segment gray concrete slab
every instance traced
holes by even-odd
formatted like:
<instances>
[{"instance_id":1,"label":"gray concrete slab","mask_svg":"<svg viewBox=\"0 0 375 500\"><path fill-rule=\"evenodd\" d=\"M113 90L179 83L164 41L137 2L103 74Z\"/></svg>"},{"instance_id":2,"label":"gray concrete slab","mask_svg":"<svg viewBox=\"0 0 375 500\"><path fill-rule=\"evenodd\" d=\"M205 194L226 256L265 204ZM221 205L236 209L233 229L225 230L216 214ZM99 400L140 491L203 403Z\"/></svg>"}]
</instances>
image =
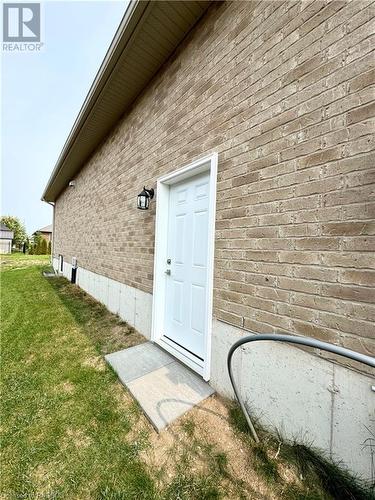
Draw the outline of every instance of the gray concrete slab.
<instances>
[{"instance_id":1,"label":"gray concrete slab","mask_svg":"<svg viewBox=\"0 0 375 500\"><path fill-rule=\"evenodd\" d=\"M106 361L111 365L118 375L121 381L125 384L144 375L175 361L175 359L167 353L150 342L147 342L133 347L112 353L105 356Z\"/></svg>"},{"instance_id":2,"label":"gray concrete slab","mask_svg":"<svg viewBox=\"0 0 375 500\"><path fill-rule=\"evenodd\" d=\"M214 393L214 389L200 377L164 351L151 343L147 343L135 347L107 355L106 359L118 374L120 379L139 403L142 409L156 430L159 431L199 403Z\"/></svg>"}]
</instances>

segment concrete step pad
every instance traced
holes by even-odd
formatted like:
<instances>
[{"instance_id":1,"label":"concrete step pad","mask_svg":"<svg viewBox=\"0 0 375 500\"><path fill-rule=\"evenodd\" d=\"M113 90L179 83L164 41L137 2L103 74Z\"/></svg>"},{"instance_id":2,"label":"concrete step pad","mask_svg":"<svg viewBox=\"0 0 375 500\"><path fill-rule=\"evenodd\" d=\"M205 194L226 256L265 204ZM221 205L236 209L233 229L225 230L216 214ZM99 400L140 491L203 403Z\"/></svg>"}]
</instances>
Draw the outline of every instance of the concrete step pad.
<instances>
[{"instance_id":1,"label":"concrete step pad","mask_svg":"<svg viewBox=\"0 0 375 500\"><path fill-rule=\"evenodd\" d=\"M158 432L194 406L214 393L213 389L200 377L167 353L154 344L148 342L134 347L106 355L105 359L117 373L122 383L126 386L137 401L148 418Z\"/></svg>"}]
</instances>

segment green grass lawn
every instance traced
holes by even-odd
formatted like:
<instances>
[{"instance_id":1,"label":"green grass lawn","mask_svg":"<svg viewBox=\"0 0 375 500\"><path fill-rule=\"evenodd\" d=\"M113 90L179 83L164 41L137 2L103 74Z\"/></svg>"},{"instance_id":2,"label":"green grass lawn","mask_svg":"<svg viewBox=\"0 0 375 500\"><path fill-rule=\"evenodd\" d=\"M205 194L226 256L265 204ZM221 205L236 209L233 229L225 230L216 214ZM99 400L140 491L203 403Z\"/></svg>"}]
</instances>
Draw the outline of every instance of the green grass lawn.
<instances>
[{"instance_id":1,"label":"green grass lawn","mask_svg":"<svg viewBox=\"0 0 375 500\"><path fill-rule=\"evenodd\" d=\"M305 447L291 445L261 430L262 444L257 446L250 437L244 416L238 408L216 396L210 398L177 421L159 435L153 431L136 404L103 359L103 354L125 348L145 341L142 336L77 287L61 277L45 278L42 274L43 269L48 269L49 256L12 255L1 257L2 368L1 379L1 499L147 500L285 499L289 500L350 499L371 499L372 493L356 486L349 475L343 474L326 461L319 459Z\"/></svg>"},{"instance_id":2,"label":"green grass lawn","mask_svg":"<svg viewBox=\"0 0 375 500\"><path fill-rule=\"evenodd\" d=\"M45 266L46 256L27 256L23 259L13 256L1 259L8 260L2 275L2 482L3 498L75 498L80 499L103 498L155 498L154 483L138 457L142 444L142 436L129 438L129 433L139 416L138 408L134 403L124 404L122 396L123 389L117 382L117 378L105 365L91 340L85 334L84 328L55 291L51 283L41 275L40 266L23 267L27 261Z\"/></svg>"}]
</instances>

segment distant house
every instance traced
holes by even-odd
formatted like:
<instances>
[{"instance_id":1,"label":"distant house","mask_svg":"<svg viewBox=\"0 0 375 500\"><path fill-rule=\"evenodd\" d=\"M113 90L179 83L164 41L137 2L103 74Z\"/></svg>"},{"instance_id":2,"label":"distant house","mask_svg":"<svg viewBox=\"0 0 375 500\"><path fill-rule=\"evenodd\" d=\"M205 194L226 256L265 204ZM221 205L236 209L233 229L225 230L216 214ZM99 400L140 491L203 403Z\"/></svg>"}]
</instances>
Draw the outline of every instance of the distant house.
<instances>
[{"instance_id":1,"label":"distant house","mask_svg":"<svg viewBox=\"0 0 375 500\"><path fill-rule=\"evenodd\" d=\"M50 224L34 232L33 235L39 235L48 242L48 243L52 241L52 224Z\"/></svg>"},{"instance_id":2,"label":"distant house","mask_svg":"<svg viewBox=\"0 0 375 500\"><path fill-rule=\"evenodd\" d=\"M0 253L5 254L11 253L12 249L12 241L14 236L14 232L8 228L5 224L1 223L0 226Z\"/></svg>"}]
</instances>

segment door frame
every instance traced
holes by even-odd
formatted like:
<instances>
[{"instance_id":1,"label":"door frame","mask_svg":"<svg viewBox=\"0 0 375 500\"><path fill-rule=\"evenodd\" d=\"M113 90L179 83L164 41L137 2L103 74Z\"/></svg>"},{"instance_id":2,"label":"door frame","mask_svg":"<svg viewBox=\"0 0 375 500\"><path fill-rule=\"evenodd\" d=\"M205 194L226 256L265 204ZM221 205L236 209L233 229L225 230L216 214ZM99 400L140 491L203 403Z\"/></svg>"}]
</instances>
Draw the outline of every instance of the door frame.
<instances>
[{"instance_id":1,"label":"door frame","mask_svg":"<svg viewBox=\"0 0 375 500\"><path fill-rule=\"evenodd\" d=\"M155 246L152 315L152 321L151 340L162 347L202 376L207 381L210 377L212 324L213 314L213 287L214 265L215 226L216 208L216 194L218 154L215 152L162 177L157 180L156 204ZM170 186L204 172L208 172L210 176L209 183L208 257L207 262L207 303L206 320L207 330L205 334L205 350L203 363L193 355L164 338L162 334L164 325L165 313L166 279L165 270L167 255L169 208L169 198Z\"/></svg>"}]
</instances>

